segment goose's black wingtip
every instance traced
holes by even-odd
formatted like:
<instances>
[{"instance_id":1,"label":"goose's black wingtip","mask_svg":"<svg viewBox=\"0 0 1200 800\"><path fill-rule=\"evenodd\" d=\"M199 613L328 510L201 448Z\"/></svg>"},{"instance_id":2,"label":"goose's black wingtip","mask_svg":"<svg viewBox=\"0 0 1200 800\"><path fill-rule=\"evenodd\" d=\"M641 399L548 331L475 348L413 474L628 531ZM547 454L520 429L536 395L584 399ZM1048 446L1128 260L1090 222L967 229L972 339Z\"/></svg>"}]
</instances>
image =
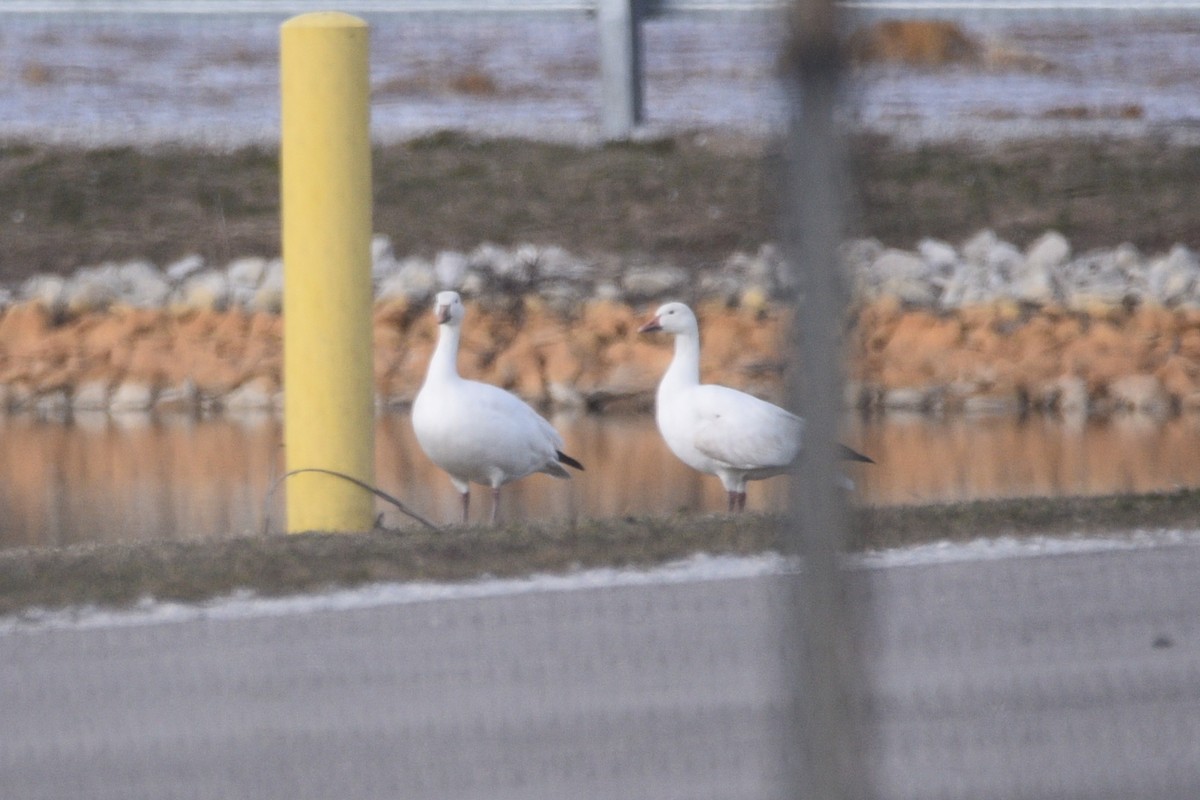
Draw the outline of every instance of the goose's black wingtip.
<instances>
[{"instance_id":1,"label":"goose's black wingtip","mask_svg":"<svg viewBox=\"0 0 1200 800\"><path fill-rule=\"evenodd\" d=\"M843 459L857 462L874 464L876 462L868 456L858 452L844 445L839 445L841 456Z\"/></svg>"},{"instance_id":2,"label":"goose's black wingtip","mask_svg":"<svg viewBox=\"0 0 1200 800\"><path fill-rule=\"evenodd\" d=\"M560 451L556 451L557 457L559 462L567 465L581 471L585 471L584 467L580 462Z\"/></svg>"}]
</instances>

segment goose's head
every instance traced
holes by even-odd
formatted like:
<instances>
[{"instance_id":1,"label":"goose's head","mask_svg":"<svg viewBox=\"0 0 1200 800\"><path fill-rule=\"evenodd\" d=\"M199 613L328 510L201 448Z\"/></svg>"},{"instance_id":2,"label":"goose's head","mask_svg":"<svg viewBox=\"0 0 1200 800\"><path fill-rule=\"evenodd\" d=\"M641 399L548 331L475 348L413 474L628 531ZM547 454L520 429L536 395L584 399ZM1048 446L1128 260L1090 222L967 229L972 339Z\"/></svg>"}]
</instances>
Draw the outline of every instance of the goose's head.
<instances>
[{"instance_id":1,"label":"goose's head","mask_svg":"<svg viewBox=\"0 0 1200 800\"><path fill-rule=\"evenodd\" d=\"M465 308L458 293L453 291L443 291L438 293L435 299L434 309L435 317L439 325L447 324L455 326L460 325L465 315Z\"/></svg>"},{"instance_id":2,"label":"goose's head","mask_svg":"<svg viewBox=\"0 0 1200 800\"><path fill-rule=\"evenodd\" d=\"M638 329L639 333L661 331L677 335L697 332L698 328L697 320L692 310L685 304L678 302L670 302L659 307L655 313L654 317L645 323Z\"/></svg>"}]
</instances>

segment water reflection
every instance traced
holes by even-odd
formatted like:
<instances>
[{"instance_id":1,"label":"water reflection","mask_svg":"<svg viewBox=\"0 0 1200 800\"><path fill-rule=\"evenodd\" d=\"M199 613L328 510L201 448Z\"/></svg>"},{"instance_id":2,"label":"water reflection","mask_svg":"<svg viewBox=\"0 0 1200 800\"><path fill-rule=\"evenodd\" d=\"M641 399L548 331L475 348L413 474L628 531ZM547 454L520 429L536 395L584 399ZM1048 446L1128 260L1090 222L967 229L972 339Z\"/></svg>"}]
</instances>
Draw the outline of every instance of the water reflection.
<instances>
[{"instance_id":1,"label":"water reflection","mask_svg":"<svg viewBox=\"0 0 1200 800\"><path fill-rule=\"evenodd\" d=\"M282 520L282 495L265 507L267 489L283 469L282 424L271 416L205 420L170 417L100 415L62 424L24 416L0 417L0 547L60 545L91 541L192 540L262 532L266 513L277 530ZM880 420L847 419L844 440L876 458L876 466L852 468L864 503L892 504L1008 496L1086 494L1157 490L1200 485L1200 417L1185 417L1161 422L1139 417L1074 422L1051 419L978 418L943 420L893 416ZM588 470L570 482L537 475L506 488L502 513L506 519L562 519L672 513L677 510L720 511L725 497L716 479L699 476L678 463L664 447L648 417L585 417L555 419L567 440L567 451L583 460ZM377 484L438 522L457 519L458 499L445 475L431 466L416 447L407 415L393 413L377 420ZM785 478L751 484L750 508L781 510L787 501ZM412 524L392 508L379 505L388 526ZM480 491L472 512L485 515L490 501Z\"/></svg>"},{"instance_id":2,"label":"water reflection","mask_svg":"<svg viewBox=\"0 0 1200 800\"><path fill-rule=\"evenodd\" d=\"M877 504L900 504L1038 495L1057 496L1159 491L1200 485L1200 417L1191 415L1163 421L1140 415L1117 416L1107 420L1050 418L972 417L940 420L891 414L885 421L848 421L845 432L880 462L875 467L860 473L863 500Z\"/></svg>"}]
</instances>

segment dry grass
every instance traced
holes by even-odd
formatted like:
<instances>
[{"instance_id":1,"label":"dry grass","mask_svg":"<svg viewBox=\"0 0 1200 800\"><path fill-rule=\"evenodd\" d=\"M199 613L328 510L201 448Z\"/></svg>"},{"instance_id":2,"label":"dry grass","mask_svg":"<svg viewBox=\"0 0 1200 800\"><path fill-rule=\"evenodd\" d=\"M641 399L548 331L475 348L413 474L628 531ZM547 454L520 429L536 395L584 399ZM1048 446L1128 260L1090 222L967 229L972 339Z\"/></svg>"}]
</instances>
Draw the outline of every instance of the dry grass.
<instances>
[{"instance_id":1,"label":"dry grass","mask_svg":"<svg viewBox=\"0 0 1200 800\"><path fill-rule=\"evenodd\" d=\"M716 515L586 521L570 526L524 526L457 528L434 533L415 530L351 535L314 533L288 536L245 537L221 541L92 546L0 552L0 614L14 614L31 607L54 608L83 605L128 606L145 597L196 602L246 588L266 597L392 581L465 581L483 576L506 577L604 566L649 567L698 553L748 554L779 550L779 518L750 514L734 518ZM1200 492L1183 492L1148 496L990 501L943 506L860 509L852 514L853 550L897 547L938 540L961 540L982 537L1124 532L1128 530L1193 525L1200 508Z\"/></svg>"},{"instance_id":2,"label":"dry grass","mask_svg":"<svg viewBox=\"0 0 1200 800\"><path fill-rule=\"evenodd\" d=\"M397 253L431 253L445 249L471 250L485 240L508 246L523 242L560 245L583 256L662 259L687 267L718 263L734 251L751 251L778 238L777 179L780 169L772 148L755 141L689 137L593 148L510 140L478 140L447 132L375 152L375 229L392 237ZM1078 250L1130 242L1147 252L1165 250L1177 242L1200 250L1200 220L1191 197L1200 178L1200 147L1170 147L1158 141L1064 140L1016 143L989 148L941 143L903 150L876 136L850 142L857 216L849 231L907 248L926 235L958 243L986 226L1021 246L1052 227L1067 236ZM107 260L147 258L161 265L195 252L218 264L240 255L277 255L279 247L277 151L268 147L212 152L181 148L83 150L12 142L0 150L0 281L16 281L34 272L65 272Z\"/></svg>"}]
</instances>

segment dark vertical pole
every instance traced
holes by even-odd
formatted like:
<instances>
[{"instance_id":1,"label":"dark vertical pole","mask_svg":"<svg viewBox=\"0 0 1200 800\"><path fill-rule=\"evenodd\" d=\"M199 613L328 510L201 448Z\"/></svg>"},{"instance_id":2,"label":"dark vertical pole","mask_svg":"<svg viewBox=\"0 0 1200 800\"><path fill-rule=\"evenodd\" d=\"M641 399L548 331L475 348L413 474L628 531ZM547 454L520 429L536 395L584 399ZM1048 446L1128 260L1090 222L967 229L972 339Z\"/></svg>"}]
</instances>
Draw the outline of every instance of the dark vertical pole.
<instances>
[{"instance_id":1,"label":"dark vertical pole","mask_svg":"<svg viewBox=\"0 0 1200 800\"><path fill-rule=\"evenodd\" d=\"M643 121L642 62L642 48L638 0L599 0L597 10L600 38L602 125L604 136L609 141L629 138L635 127Z\"/></svg>"},{"instance_id":2,"label":"dark vertical pole","mask_svg":"<svg viewBox=\"0 0 1200 800\"><path fill-rule=\"evenodd\" d=\"M861 800L865 783L856 763L857 752L850 712L854 670L851 614L847 604L843 560L846 518L835 448L841 401L839 336L846 299L837 268L836 252L841 237L846 187L841 142L835 123L842 63L832 0L795 0L784 63L789 125L786 143L785 245L791 268L797 271L801 292L793 331L797 368L789 371L792 403L806 419L803 463L792 492L794 507L787 533L789 549L799 557L800 569L793 581L796 746L793 779L795 796L807 800Z\"/></svg>"}]
</instances>

